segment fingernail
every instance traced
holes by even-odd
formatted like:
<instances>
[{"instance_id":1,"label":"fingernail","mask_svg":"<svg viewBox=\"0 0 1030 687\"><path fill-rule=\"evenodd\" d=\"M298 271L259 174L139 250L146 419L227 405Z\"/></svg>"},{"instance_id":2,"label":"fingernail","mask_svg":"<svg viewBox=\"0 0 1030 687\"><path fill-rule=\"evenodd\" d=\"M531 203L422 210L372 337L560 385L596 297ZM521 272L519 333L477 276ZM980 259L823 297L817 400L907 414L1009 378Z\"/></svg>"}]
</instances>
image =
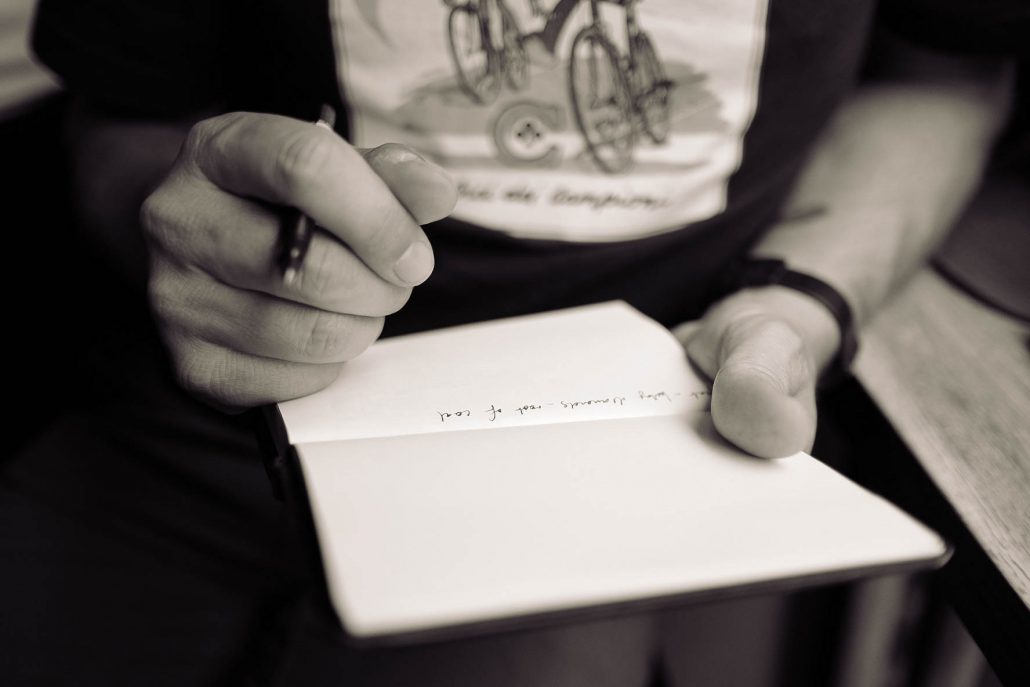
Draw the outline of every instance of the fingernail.
<instances>
[{"instance_id":1,"label":"fingernail","mask_svg":"<svg viewBox=\"0 0 1030 687\"><path fill-rule=\"evenodd\" d=\"M392 164L404 164L414 162L427 162L426 159L413 149L403 144L389 143L391 144L385 144L371 151L373 158L385 163Z\"/></svg>"},{"instance_id":2,"label":"fingernail","mask_svg":"<svg viewBox=\"0 0 1030 687\"><path fill-rule=\"evenodd\" d=\"M432 251L428 245L420 241L412 243L394 265L394 272L401 281L409 285L414 286L422 283L429 277L433 270L434 264L434 257Z\"/></svg>"},{"instance_id":3,"label":"fingernail","mask_svg":"<svg viewBox=\"0 0 1030 687\"><path fill-rule=\"evenodd\" d=\"M415 150L406 146L399 148L396 160L399 162L407 162L414 161L427 162L427 160Z\"/></svg>"}]
</instances>

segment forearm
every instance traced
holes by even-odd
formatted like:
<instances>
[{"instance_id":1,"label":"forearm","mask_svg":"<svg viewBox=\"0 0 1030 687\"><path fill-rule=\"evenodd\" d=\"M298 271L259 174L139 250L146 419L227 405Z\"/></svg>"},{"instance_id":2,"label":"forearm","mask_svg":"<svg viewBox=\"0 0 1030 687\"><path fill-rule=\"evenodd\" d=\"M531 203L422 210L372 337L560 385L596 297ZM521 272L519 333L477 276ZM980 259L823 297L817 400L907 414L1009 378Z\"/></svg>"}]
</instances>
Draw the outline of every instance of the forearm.
<instances>
[{"instance_id":1,"label":"forearm","mask_svg":"<svg viewBox=\"0 0 1030 687\"><path fill-rule=\"evenodd\" d=\"M857 321L866 320L896 285L922 262L953 222L976 187L994 139L1007 114L1009 74L1005 64L949 59L905 47L894 47L891 71L857 90L853 97L842 107L820 139L787 204L782 218L752 250L756 256L784 258L793 270L809 273L835 286L850 303ZM817 363L824 364L836 341L816 352ZM825 320L817 325L825 335L827 324Z\"/></svg>"},{"instance_id":2,"label":"forearm","mask_svg":"<svg viewBox=\"0 0 1030 687\"><path fill-rule=\"evenodd\" d=\"M157 185L171 167L191 124L201 117L177 121L146 121L114 117L90 108L78 101L72 111L69 129L74 193L79 224L87 239L114 268L142 289L146 281L147 259L138 217L142 201Z\"/></svg>"}]
</instances>

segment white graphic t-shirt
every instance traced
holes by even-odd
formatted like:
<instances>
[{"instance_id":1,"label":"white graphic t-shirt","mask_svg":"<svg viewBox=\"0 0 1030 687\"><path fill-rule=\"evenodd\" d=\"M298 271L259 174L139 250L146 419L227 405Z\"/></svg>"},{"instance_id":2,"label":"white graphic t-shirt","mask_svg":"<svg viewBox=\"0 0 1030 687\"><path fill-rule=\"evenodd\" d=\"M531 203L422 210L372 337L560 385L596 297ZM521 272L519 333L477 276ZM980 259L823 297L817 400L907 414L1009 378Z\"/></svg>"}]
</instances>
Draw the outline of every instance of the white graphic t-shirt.
<instances>
[{"instance_id":1,"label":"white graphic t-shirt","mask_svg":"<svg viewBox=\"0 0 1030 687\"><path fill-rule=\"evenodd\" d=\"M393 141L409 144L448 169L458 183L460 195L454 218L523 238L591 242L621 241L667 232L720 213L726 208L728 180L741 163L742 141L755 111L759 70L764 47L767 0L645 0L619 3L579 0L332 0L330 15L341 89L350 108L351 139L361 147Z\"/></svg>"}]
</instances>

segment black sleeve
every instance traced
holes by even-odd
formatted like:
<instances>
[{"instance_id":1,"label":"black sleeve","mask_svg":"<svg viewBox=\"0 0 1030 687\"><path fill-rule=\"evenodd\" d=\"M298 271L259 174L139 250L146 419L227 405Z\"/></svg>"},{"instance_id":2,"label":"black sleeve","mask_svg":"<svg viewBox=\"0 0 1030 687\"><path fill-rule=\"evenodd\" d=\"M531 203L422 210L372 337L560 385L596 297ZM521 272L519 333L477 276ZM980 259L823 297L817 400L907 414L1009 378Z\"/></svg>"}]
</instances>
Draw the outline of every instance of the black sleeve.
<instances>
[{"instance_id":1,"label":"black sleeve","mask_svg":"<svg viewBox=\"0 0 1030 687\"><path fill-rule=\"evenodd\" d=\"M133 115L172 117L215 105L221 98L223 72L218 36L220 2L213 0L40 0L32 46L41 60L59 75L68 90L103 107Z\"/></svg>"},{"instance_id":2,"label":"black sleeve","mask_svg":"<svg viewBox=\"0 0 1030 687\"><path fill-rule=\"evenodd\" d=\"M932 49L990 56L1030 57L1030 0L880 0L878 18L883 26L912 41Z\"/></svg>"}]
</instances>

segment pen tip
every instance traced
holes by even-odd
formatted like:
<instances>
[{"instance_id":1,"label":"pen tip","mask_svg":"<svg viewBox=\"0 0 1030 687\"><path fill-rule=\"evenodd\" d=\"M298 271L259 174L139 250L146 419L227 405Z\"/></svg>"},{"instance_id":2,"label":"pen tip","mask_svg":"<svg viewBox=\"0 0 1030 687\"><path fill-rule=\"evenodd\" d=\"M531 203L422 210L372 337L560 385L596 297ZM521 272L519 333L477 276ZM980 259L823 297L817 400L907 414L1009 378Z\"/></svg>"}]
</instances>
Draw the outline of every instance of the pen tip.
<instances>
[{"instance_id":1,"label":"pen tip","mask_svg":"<svg viewBox=\"0 0 1030 687\"><path fill-rule=\"evenodd\" d=\"M296 278L297 274L297 268L289 267L284 271L283 276L283 281L284 285L289 286L293 283Z\"/></svg>"}]
</instances>

